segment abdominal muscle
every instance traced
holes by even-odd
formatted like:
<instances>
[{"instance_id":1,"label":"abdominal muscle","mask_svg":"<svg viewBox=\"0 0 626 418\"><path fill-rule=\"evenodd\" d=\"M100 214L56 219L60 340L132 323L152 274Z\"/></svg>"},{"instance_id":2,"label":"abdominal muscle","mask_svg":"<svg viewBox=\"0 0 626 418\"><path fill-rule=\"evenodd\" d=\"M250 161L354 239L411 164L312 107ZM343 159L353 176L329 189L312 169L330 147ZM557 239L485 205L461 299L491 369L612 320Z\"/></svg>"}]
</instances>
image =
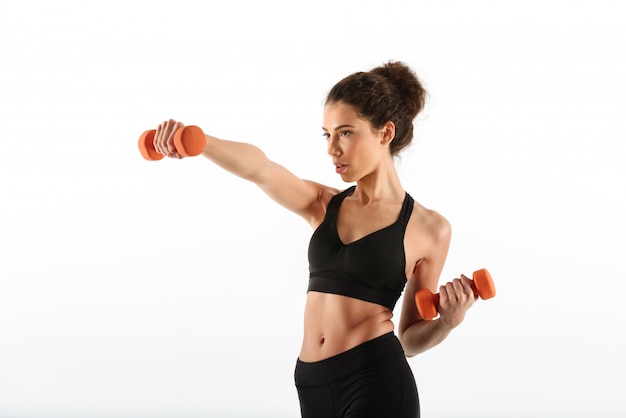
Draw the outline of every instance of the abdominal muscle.
<instances>
[{"instance_id":1,"label":"abdominal muscle","mask_svg":"<svg viewBox=\"0 0 626 418\"><path fill-rule=\"evenodd\" d=\"M395 326L391 320L393 315L390 310L380 305L339 295L310 291L307 295L304 317L304 334L302 347L299 358L302 362L313 362L323 360L346 351L374 338L393 331Z\"/></svg>"}]
</instances>

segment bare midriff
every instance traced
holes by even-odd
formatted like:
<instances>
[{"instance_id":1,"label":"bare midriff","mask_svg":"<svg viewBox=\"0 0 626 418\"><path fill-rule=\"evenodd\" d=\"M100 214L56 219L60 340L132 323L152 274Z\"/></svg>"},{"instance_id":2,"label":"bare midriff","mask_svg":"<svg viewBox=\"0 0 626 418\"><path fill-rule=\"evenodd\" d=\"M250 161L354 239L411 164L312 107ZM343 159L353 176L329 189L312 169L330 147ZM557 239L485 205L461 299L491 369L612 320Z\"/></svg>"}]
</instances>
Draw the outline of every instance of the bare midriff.
<instances>
[{"instance_id":1,"label":"bare midriff","mask_svg":"<svg viewBox=\"0 0 626 418\"><path fill-rule=\"evenodd\" d=\"M304 362L314 362L326 359L355 347L365 342L394 330L394 325L392 321L393 314L389 309L377 304L339 295L310 291L307 295L304 317L304 337L299 359Z\"/></svg>"}]
</instances>

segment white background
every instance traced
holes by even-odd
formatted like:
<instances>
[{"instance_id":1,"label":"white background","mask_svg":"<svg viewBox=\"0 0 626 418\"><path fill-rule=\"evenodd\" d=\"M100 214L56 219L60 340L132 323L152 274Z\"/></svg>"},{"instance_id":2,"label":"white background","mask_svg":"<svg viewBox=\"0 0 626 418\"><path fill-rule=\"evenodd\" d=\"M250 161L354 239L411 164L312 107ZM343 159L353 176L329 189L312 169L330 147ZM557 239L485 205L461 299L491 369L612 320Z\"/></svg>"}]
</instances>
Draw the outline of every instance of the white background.
<instances>
[{"instance_id":1,"label":"white background","mask_svg":"<svg viewBox=\"0 0 626 418\"><path fill-rule=\"evenodd\" d=\"M299 413L292 372L299 349L307 275L306 249L311 231L306 223L265 197L257 188L225 173L202 158L146 162L137 151L137 136L172 117L218 136L254 143L299 176L346 188L332 169L321 133L322 102L328 89L343 76L395 59L406 62L419 74L430 94L428 106L416 121L416 141L397 164L406 189L421 203L442 213L453 225L453 239L441 282L486 266L491 271L499 293L494 299L477 302L462 324L442 345L409 360L419 387L423 417L624 417L625 329L624 290L626 135L626 33L618 1L323 1L307 2L252 1L206 2L2 2L0 16L0 417L148 417L296 417Z\"/></svg>"}]
</instances>

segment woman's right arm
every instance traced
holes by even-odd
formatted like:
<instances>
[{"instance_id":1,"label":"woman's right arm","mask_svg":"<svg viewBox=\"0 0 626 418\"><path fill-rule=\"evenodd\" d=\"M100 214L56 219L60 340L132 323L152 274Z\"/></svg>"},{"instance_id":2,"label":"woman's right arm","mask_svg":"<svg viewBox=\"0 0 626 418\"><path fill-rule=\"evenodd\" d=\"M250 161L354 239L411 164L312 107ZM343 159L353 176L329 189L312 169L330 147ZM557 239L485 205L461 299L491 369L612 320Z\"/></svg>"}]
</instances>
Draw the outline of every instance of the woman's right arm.
<instances>
[{"instance_id":1,"label":"woman's right arm","mask_svg":"<svg viewBox=\"0 0 626 418\"><path fill-rule=\"evenodd\" d=\"M254 183L258 186L272 199L289 210L301 216L314 227L324 215L326 203L338 191L314 182L301 179L282 166L270 160L261 149L251 144L221 139L206 134L206 144L202 155L222 168L237 176ZM165 155L176 158L180 158L173 145L174 132L184 124L170 120L160 125L155 136L155 149Z\"/></svg>"}]
</instances>

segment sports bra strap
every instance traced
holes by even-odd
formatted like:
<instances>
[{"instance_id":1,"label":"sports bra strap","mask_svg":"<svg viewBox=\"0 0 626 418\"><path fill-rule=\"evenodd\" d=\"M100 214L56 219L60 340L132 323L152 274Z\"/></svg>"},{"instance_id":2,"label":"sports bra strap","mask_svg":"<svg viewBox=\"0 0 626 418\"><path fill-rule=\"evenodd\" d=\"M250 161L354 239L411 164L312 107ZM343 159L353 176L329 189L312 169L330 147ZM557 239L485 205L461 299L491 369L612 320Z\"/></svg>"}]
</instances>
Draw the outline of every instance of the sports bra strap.
<instances>
[{"instance_id":1,"label":"sports bra strap","mask_svg":"<svg viewBox=\"0 0 626 418\"><path fill-rule=\"evenodd\" d=\"M407 224L410 217L411 216L414 205L414 201L412 197L407 193L406 193L405 197L399 218L397 219L406 227Z\"/></svg>"},{"instance_id":2,"label":"sports bra strap","mask_svg":"<svg viewBox=\"0 0 626 418\"><path fill-rule=\"evenodd\" d=\"M336 218L337 213L341 204L345 197L353 192L356 186L354 185L350 187L332 197L327 208L326 212L325 219L331 218L332 219Z\"/></svg>"}]
</instances>

